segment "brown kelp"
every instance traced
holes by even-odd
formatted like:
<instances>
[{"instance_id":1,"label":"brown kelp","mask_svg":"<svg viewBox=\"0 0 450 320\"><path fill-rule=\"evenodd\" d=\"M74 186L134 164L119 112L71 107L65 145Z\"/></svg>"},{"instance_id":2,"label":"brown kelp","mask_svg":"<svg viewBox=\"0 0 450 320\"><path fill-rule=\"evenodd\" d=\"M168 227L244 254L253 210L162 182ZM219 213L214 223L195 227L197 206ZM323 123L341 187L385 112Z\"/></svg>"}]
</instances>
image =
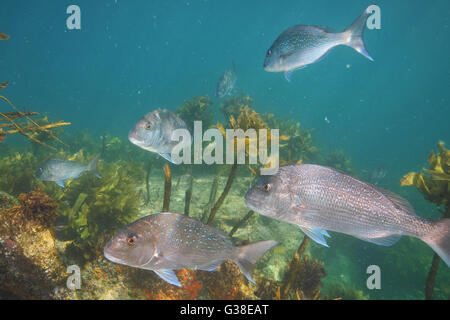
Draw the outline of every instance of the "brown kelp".
<instances>
[{"instance_id":1,"label":"brown kelp","mask_svg":"<svg viewBox=\"0 0 450 320\"><path fill-rule=\"evenodd\" d=\"M2 95L0 95L0 99L6 102L13 108L14 112L5 112L7 113L0 112L0 143L9 134L20 133L35 143L54 150L57 149L41 140L45 137L50 138L64 145L66 145L54 134L53 129L71 124L68 122L58 121L51 124L47 119L46 123L41 124L29 117L39 114L34 112L30 112L26 113L19 111L9 99ZM2 87L6 86L5 81Z\"/></svg>"},{"instance_id":2,"label":"brown kelp","mask_svg":"<svg viewBox=\"0 0 450 320\"><path fill-rule=\"evenodd\" d=\"M59 211L61 215L58 219L58 224L64 226L59 232L60 238L71 242L69 246L74 254L74 258L81 262L91 254L102 247L104 239L111 235L116 229L124 226L134 220L138 216L141 198L137 188L142 179L144 171L141 164L121 161L110 163L99 161L98 169L102 177L101 179L91 175L83 175L79 178L68 181L65 188L60 188L53 183L41 182L42 188L56 200L60 205ZM64 158L82 163L88 163L94 155L86 155L81 151L72 157L62 156Z\"/></svg>"},{"instance_id":3,"label":"brown kelp","mask_svg":"<svg viewBox=\"0 0 450 320\"><path fill-rule=\"evenodd\" d=\"M224 115L226 119L230 119L231 116L237 119L244 109L249 108L247 109L253 110L255 109L254 105L253 100L250 96L241 94L241 95L234 96L224 99L221 104L220 109Z\"/></svg>"},{"instance_id":4,"label":"brown kelp","mask_svg":"<svg viewBox=\"0 0 450 320\"><path fill-rule=\"evenodd\" d=\"M171 193L172 179L172 175L170 167L167 163L165 163L163 168L165 180L164 189L164 196L162 212L169 212L170 202Z\"/></svg>"},{"instance_id":5,"label":"brown kelp","mask_svg":"<svg viewBox=\"0 0 450 320\"><path fill-rule=\"evenodd\" d=\"M356 171L350 158L348 154L347 154L342 150L333 150L325 155L321 161L321 164L354 175Z\"/></svg>"},{"instance_id":6,"label":"brown kelp","mask_svg":"<svg viewBox=\"0 0 450 320\"><path fill-rule=\"evenodd\" d=\"M318 148L313 144L312 135L312 129L310 130L302 129L299 122L292 119L284 119L276 116L270 113L265 113L260 116L270 129L279 129L280 141L280 160L283 164L292 163L296 163L300 158L303 162L310 163L318 160L319 153Z\"/></svg>"},{"instance_id":7,"label":"brown kelp","mask_svg":"<svg viewBox=\"0 0 450 320\"><path fill-rule=\"evenodd\" d=\"M213 113L210 107L212 105L212 101L209 97L205 96L197 96L189 100L184 102L182 106L178 108L176 112L179 117L184 120L191 134L193 133L194 121L201 121L203 129L209 128L213 123Z\"/></svg>"},{"instance_id":8,"label":"brown kelp","mask_svg":"<svg viewBox=\"0 0 450 320\"><path fill-rule=\"evenodd\" d=\"M444 142L440 141L437 145L438 150L435 154L433 150L428 157L429 170L424 168L419 173L411 172L405 175L400 181L401 186L415 186L418 191L422 193L427 200L439 206L443 206L444 208L443 217L450 218L450 151L445 147ZM433 299L434 291L434 285L440 260L440 257L435 253L433 257L432 265L429 272L426 282L425 291L425 295L426 299Z\"/></svg>"}]
</instances>

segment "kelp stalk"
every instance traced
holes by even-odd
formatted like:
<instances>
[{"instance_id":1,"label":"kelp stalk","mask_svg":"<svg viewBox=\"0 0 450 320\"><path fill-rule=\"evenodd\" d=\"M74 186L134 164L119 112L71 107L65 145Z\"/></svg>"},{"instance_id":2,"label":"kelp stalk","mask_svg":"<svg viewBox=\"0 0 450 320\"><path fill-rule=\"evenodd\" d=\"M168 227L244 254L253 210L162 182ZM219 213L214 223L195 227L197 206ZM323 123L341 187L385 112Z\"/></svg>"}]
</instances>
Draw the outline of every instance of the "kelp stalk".
<instances>
[{"instance_id":1,"label":"kelp stalk","mask_svg":"<svg viewBox=\"0 0 450 320\"><path fill-rule=\"evenodd\" d=\"M190 205L191 197L192 199L193 181L193 177L191 176L189 176L188 181L188 187L185 193L185 205L184 214L187 216L189 216Z\"/></svg>"},{"instance_id":2,"label":"kelp stalk","mask_svg":"<svg viewBox=\"0 0 450 320\"><path fill-rule=\"evenodd\" d=\"M243 225L253 216L254 212L255 211L251 210L246 214L246 216L239 221L232 229L229 234L230 237L233 236L236 231Z\"/></svg>"},{"instance_id":3,"label":"kelp stalk","mask_svg":"<svg viewBox=\"0 0 450 320\"><path fill-rule=\"evenodd\" d=\"M209 217L210 214L215 202L218 186L218 177L214 177L209 198L208 203L204 206L203 210L202 219L200 220L205 221L206 217Z\"/></svg>"},{"instance_id":4,"label":"kelp stalk","mask_svg":"<svg viewBox=\"0 0 450 320\"><path fill-rule=\"evenodd\" d=\"M207 224L210 225L214 219L217 212L223 203L228 193L231 188L233 182L236 175L237 167L237 163L234 163L230 171L226 185L221 195L217 201L215 205L211 211L211 213L208 219Z\"/></svg>"},{"instance_id":5,"label":"kelp stalk","mask_svg":"<svg viewBox=\"0 0 450 320\"><path fill-rule=\"evenodd\" d=\"M147 168L146 177L146 198L145 205L149 203L150 201L150 194L149 181L152 167L152 163L151 160L149 160Z\"/></svg>"},{"instance_id":6,"label":"kelp stalk","mask_svg":"<svg viewBox=\"0 0 450 320\"><path fill-rule=\"evenodd\" d=\"M287 280L285 281L281 290L281 296L283 299L287 298L290 290L295 279L298 267L298 263L300 260L310 241L309 237L305 235L300 246L296 252L294 254L293 263L291 263L291 267L288 273Z\"/></svg>"},{"instance_id":7,"label":"kelp stalk","mask_svg":"<svg viewBox=\"0 0 450 320\"><path fill-rule=\"evenodd\" d=\"M169 210L170 200L171 194L172 176L171 171L169 166L166 162L163 168L165 177L164 197L163 206L163 212L168 212Z\"/></svg>"},{"instance_id":8,"label":"kelp stalk","mask_svg":"<svg viewBox=\"0 0 450 320\"><path fill-rule=\"evenodd\" d=\"M426 281L425 288L425 299L428 300L433 300L434 295L434 291L435 281L438 271L441 258L438 254L434 253L431 267L428 274ZM444 218L449 218L450 216L450 205L446 207L446 211L444 215Z\"/></svg>"}]
</instances>

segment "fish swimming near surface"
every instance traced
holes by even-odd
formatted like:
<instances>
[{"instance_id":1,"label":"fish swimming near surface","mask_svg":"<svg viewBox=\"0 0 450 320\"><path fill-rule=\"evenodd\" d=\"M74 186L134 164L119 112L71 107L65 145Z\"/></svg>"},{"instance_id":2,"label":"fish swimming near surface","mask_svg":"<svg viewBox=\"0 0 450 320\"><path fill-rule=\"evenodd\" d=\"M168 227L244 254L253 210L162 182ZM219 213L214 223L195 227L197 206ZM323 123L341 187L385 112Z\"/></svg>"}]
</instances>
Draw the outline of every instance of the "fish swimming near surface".
<instances>
[{"instance_id":1,"label":"fish swimming near surface","mask_svg":"<svg viewBox=\"0 0 450 320\"><path fill-rule=\"evenodd\" d=\"M338 33L333 32L327 27L307 25L296 25L285 30L275 41L266 53L266 57L264 63L264 69L269 72L284 72L286 80L290 81L293 72L317 61L324 57L329 50L340 45L345 45L353 48L373 62L373 59L367 51L363 41L363 34L367 20L371 13L371 5L356 19L354 23L342 32Z\"/></svg>"},{"instance_id":2,"label":"fish swimming near surface","mask_svg":"<svg viewBox=\"0 0 450 320\"><path fill-rule=\"evenodd\" d=\"M158 109L160 110L155 110L147 114L141 119L137 123L134 128L130 130L128 137L130 142L145 150L157 153L173 164L174 163L171 157L172 150L180 141L172 141L172 134L175 129L187 129L186 123L173 112L166 109Z\"/></svg>"},{"instance_id":3,"label":"fish swimming near surface","mask_svg":"<svg viewBox=\"0 0 450 320\"><path fill-rule=\"evenodd\" d=\"M44 181L53 181L59 185L60 187L64 187L64 183L69 179L72 179L80 177L82 173L87 171L92 173L99 178L101 178L97 170L97 165L100 155L99 153L90 163L86 165L73 161L66 160L62 159L52 159L43 164L38 170L36 177Z\"/></svg>"},{"instance_id":4,"label":"fish swimming near surface","mask_svg":"<svg viewBox=\"0 0 450 320\"><path fill-rule=\"evenodd\" d=\"M0 40L7 40L11 37L10 36L4 33L0 32Z\"/></svg>"},{"instance_id":5,"label":"fish swimming near surface","mask_svg":"<svg viewBox=\"0 0 450 320\"><path fill-rule=\"evenodd\" d=\"M431 221L418 217L409 203L404 199L389 191L369 184L334 169L317 165L306 164L281 166L275 175L261 177L247 193L245 197L247 206L255 211L272 218L298 225L311 239L320 244L328 246L324 237L329 237L327 230L347 234L378 245L388 246L392 245L403 235L419 238L426 243L449 265L450 261L450 219L443 219L439 221Z\"/></svg>"},{"instance_id":6,"label":"fish swimming near surface","mask_svg":"<svg viewBox=\"0 0 450 320\"><path fill-rule=\"evenodd\" d=\"M232 64L232 68L228 70L226 70L217 83L216 94L217 97L221 98L227 95L231 95L232 92L234 88L237 78L236 70L234 62Z\"/></svg>"},{"instance_id":7,"label":"fish swimming near surface","mask_svg":"<svg viewBox=\"0 0 450 320\"><path fill-rule=\"evenodd\" d=\"M255 264L264 254L278 243L272 240L264 241L238 247L233 245L230 237L218 230L199 221L181 214L167 212L149 215L134 222L122 230L110 240L104 249L104 256L112 262L142 269L152 270L160 277L175 286L182 286L173 270L188 268L209 271L214 271L227 259L234 261L248 279L254 283L252 276Z\"/></svg>"}]
</instances>

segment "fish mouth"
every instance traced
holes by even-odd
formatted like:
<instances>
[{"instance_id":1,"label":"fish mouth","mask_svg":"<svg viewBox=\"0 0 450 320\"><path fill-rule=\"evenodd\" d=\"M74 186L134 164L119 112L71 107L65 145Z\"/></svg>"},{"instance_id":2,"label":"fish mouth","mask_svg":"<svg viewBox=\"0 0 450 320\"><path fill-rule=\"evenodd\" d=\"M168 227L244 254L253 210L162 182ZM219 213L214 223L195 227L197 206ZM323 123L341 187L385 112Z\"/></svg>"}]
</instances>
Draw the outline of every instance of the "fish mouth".
<instances>
[{"instance_id":1,"label":"fish mouth","mask_svg":"<svg viewBox=\"0 0 450 320\"><path fill-rule=\"evenodd\" d=\"M138 137L135 131L135 129L134 131L133 129L129 131L128 138L130 142L136 145L139 145L139 142Z\"/></svg>"},{"instance_id":2,"label":"fish mouth","mask_svg":"<svg viewBox=\"0 0 450 320\"><path fill-rule=\"evenodd\" d=\"M255 205L256 201L257 203L256 199L252 198L251 194L252 190L251 188L246 194L245 197L245 203L248 208L254 211L259 212L259 210Z\"/></svg>"},{"instance_id":3,"label":"fish mouth","mask_svg":"<svg viewBox=\"0 0 450 320\"><path fill-rule=\"evenodd\" d=\"M108 260L114 263L123 264L122 260L114 256L110 250L110 245L108 242L108 244L104 249L104 257Z\"/></svg>"}]
</instances>

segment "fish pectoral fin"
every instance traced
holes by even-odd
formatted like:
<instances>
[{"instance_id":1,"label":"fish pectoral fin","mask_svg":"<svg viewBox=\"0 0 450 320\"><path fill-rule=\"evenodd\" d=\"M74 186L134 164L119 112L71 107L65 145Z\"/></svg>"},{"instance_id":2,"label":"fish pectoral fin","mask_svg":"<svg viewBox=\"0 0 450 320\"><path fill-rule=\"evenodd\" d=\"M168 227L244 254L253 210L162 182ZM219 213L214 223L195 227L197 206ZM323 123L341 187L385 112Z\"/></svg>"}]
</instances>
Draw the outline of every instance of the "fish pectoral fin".
<instances>
[{"instance_id":1,"label":"fish pectoral fin","mask_svg":"<svg viewBox=\"0 0 450 320\"><path fill-rule=\"evenodd\" d=\"M286 71L284 74L285 79L289 82L291 82L291 80L293 72L304 68L307 66L305 65L303 66L302 66L292 70Z\"/></svg>"},{"instance_id":2,"label":"fish pectoral fin","mask_svg":"<svg viewBox=\"0 0 450 320\"><path fill-rule=\"evenodd\" d=\"M63 188L65 187L64 184L64 180L59 180L61 181L55 181L55 183L59 186Z\"/></svg>"},{"instance_id":3,"label":"fish pectoral fin","mask_svg":"<svg viewBox=\"0 0 450 320\"><path fill-rule=\"evenodd\" d=\"M327 231L322 229L316 228L311 228L300 226L300 228L306 235L317 243L318 243L327 247L329 247L324 236L329 237L331 237L330 236Z\"/></svg>"},{"instance_id":4,"label":"fish pectoral fin","mask_svg":"<svg viewBox=\"0 0 450 320\"><path fill-rule=\"evenodd\" d=\"M153 270L158 276L167 282L171 284L176 286L181 287L181 284L178 279L173 270L167 269L162 269L160 270Z\"/></svg>"},{"instance_id":5,"label":"fish pectoral fin","mask_svg":"<svg viewBox=\"0 0 450 320\"><path fill-rule=\"evenodd\" d=\"M284 74L285 79L289 82L291 82L291 78L294 71L295 70L289 70L291 71L286 71Z\"/></svg>"},{"instance_id":6,"label":"fish pectoral fin","mask_svg":"<svg viewBox=\"0 0 450 320\"><path fill-rule=\"evenodd\" d=\"M159 153L160 157L161 156L168 161L172 163L174 163L172 159L170 154L168 153Z\"/></svg>"},{"instance_id":7,"label":"fish pectoral fin","mask_svg":"<svg viewBox=\"0 0 450 320\"><path fill-rule=\"evenodd\" d=\"M375 238L356 237L360 239L361 240L366 241L377 245L386 246L391 246L393 245L400 239L401 235L390 235L390 236Z\"/></svg>"},{"instance_id":8,"label":"fish pectoral fin","mask_svg":"<svg viewBox=\"0 0 450 320\"><path fill-rule=\"evenodd\" d=\"M198 270L208 271L211 272L217 270L217 268L221 265L223 261L219 261L219 262L216 261L211 264L200 267L198 267Z\"/></svg>"}]
</instances>

